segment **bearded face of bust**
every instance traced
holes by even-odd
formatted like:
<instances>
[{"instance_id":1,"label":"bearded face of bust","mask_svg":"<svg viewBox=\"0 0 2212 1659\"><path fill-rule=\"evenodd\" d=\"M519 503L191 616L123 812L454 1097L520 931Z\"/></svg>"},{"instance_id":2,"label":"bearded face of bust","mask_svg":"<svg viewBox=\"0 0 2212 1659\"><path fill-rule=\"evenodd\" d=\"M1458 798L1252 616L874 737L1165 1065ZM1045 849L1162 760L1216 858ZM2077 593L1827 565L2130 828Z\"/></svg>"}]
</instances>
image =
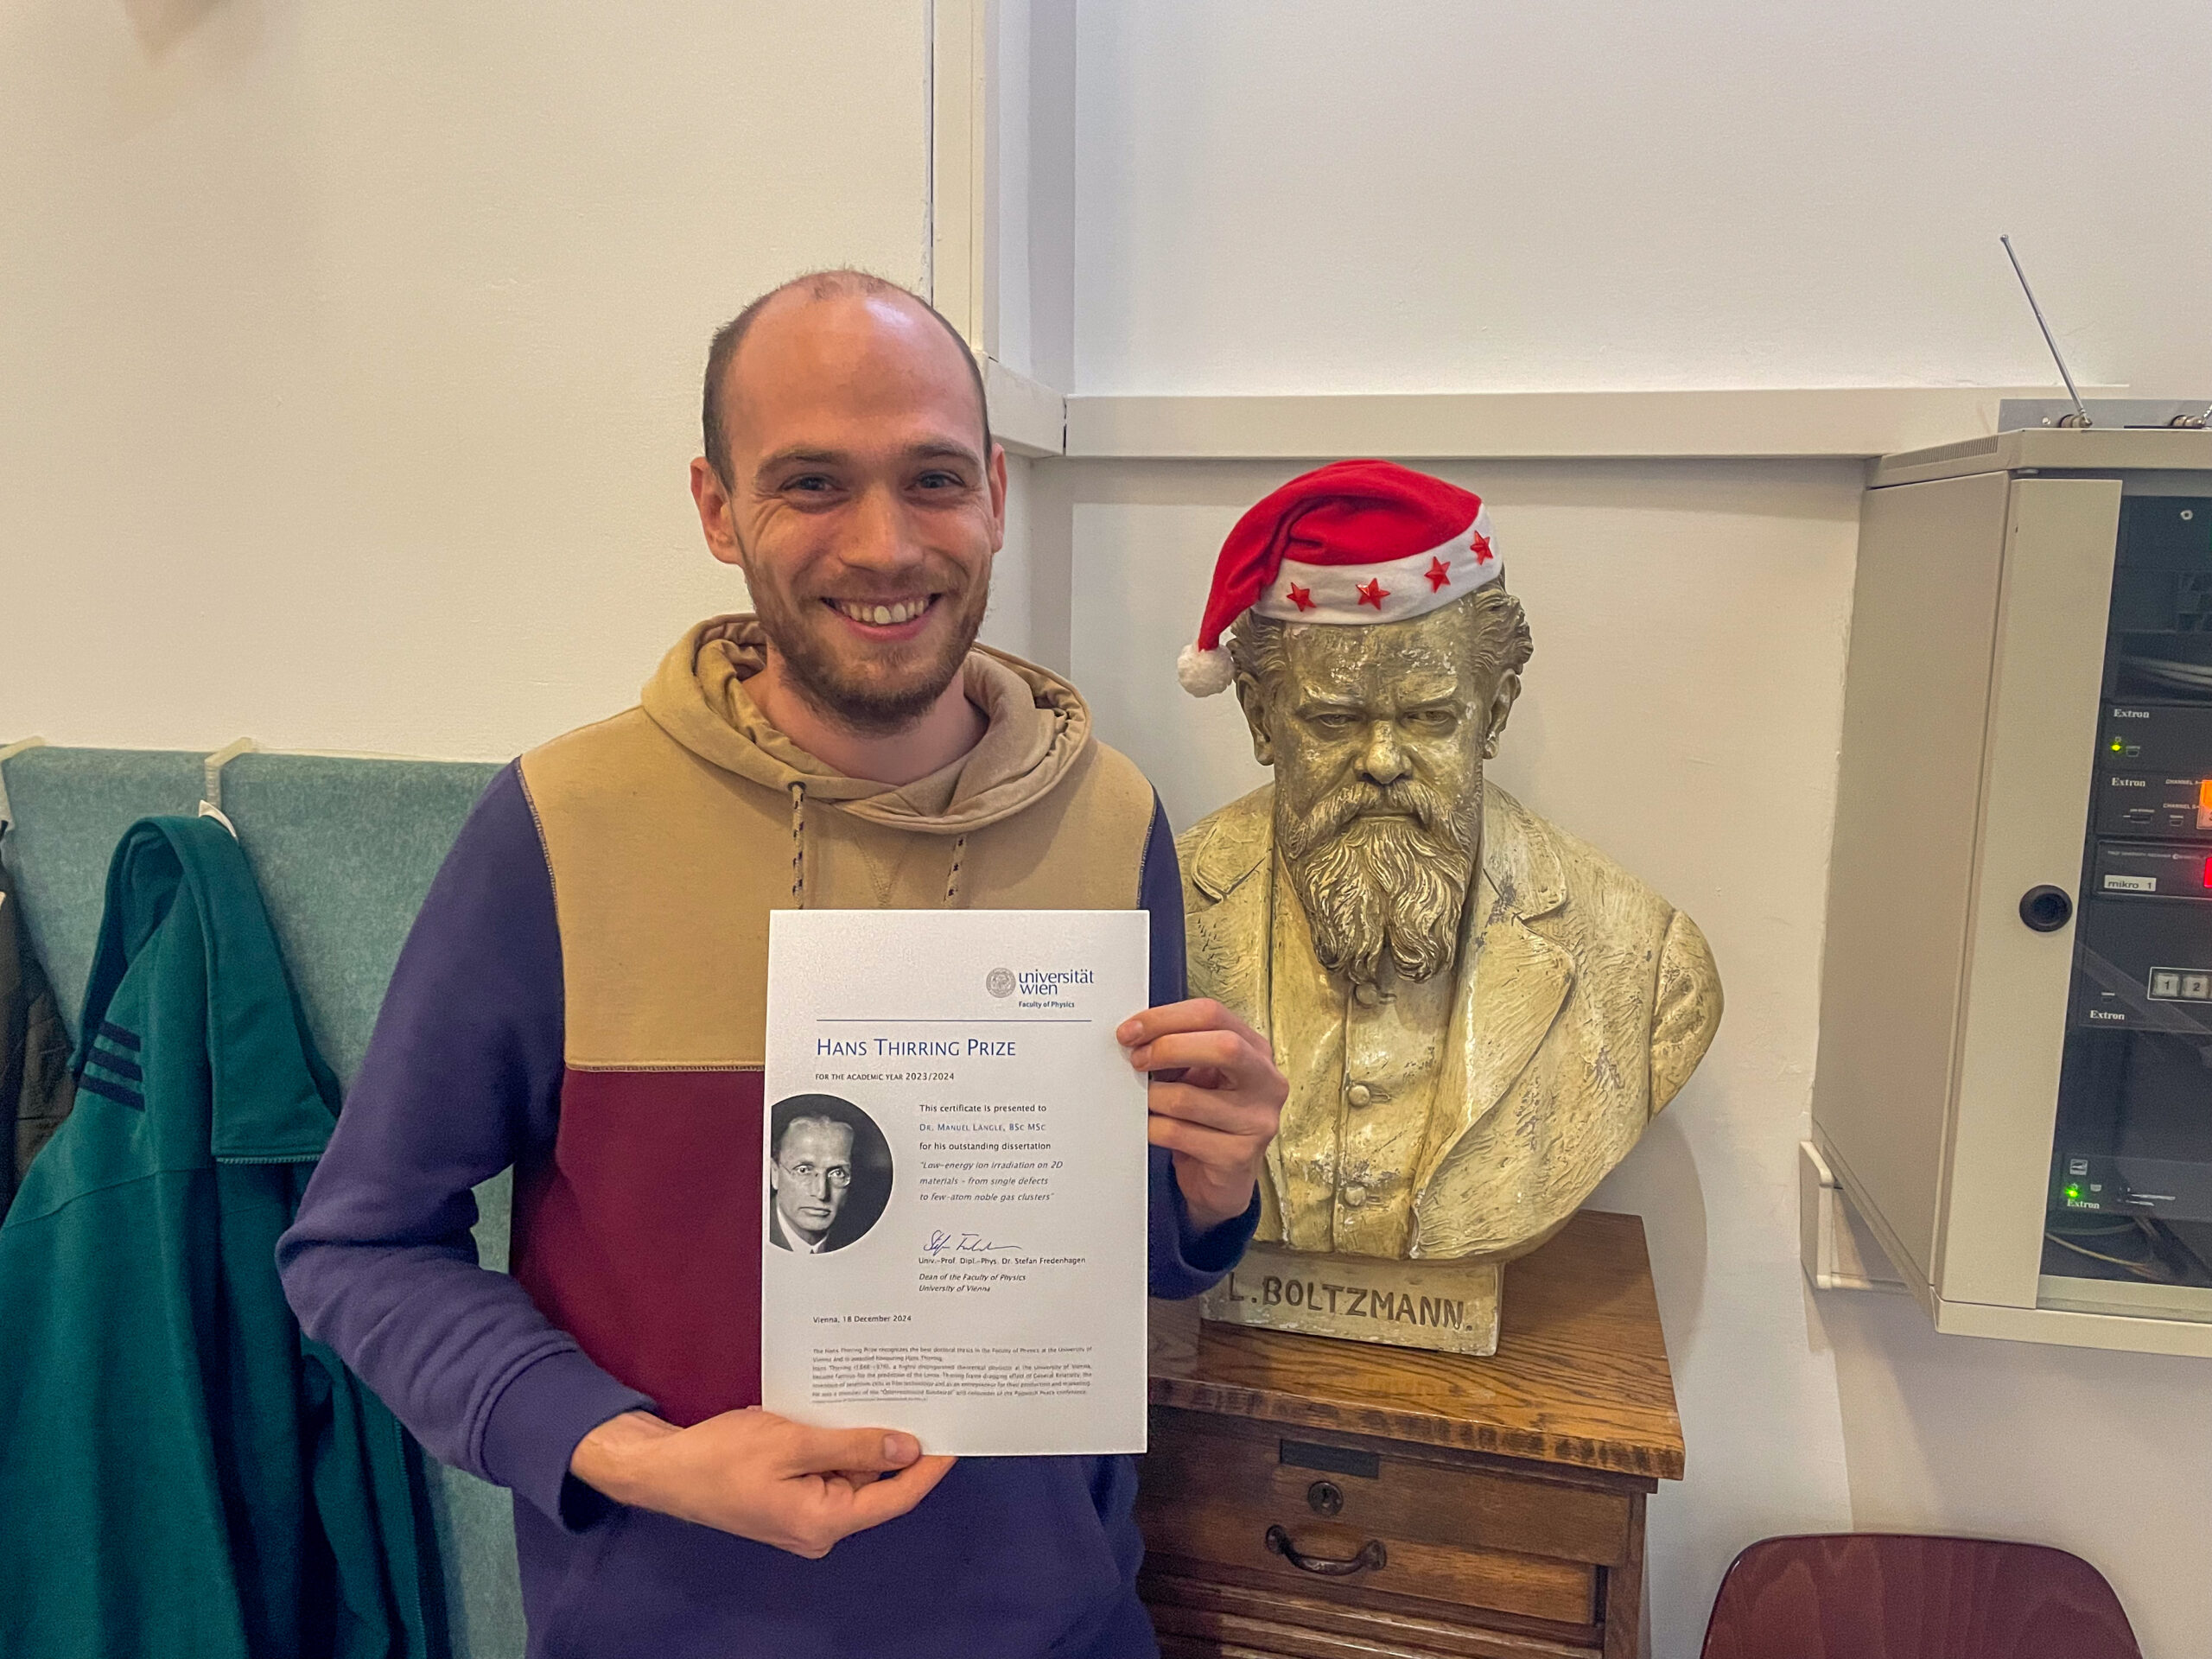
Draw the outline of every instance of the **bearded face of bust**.
<instances>
[{"instance_id":1,"label":"bearded face of bust","mask_svg":"<svg viewBox=\"0 0 2212 1659\"><path fill-rule=\"evenodd\" d=\"M1457 955L1465 904L1480 867L1483 763L1495 756L1529 650L1519 602L1495 586L1408 622L1360 626L1289 624L1248 614L1230 641L1237 690L1261 763L1274 768L1275 839L1324 966L1357 984L1375 982L1387 959L1402 976L1420 981L1451 969Z\"/></svg>"}]
</instances>

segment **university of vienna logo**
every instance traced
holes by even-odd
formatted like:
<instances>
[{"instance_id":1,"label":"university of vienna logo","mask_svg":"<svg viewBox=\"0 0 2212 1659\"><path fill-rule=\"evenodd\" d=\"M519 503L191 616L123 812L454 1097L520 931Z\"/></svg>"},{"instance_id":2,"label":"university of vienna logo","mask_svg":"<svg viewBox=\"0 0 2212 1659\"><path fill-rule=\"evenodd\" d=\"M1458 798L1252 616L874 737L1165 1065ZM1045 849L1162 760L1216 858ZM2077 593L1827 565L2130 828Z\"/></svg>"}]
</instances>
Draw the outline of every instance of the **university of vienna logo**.
<instances>
[{"instance_id":1,"label":"university of vienna logo","mask_svg":"<svg viewBox=\"0 0 2212 1659\"><path fill-rule=\"evenodd\" d=\"M1001 967L990 970L986 978L986 988L989 995L995 998L1003 999L1013 995L1016 988L1016 977L1009 969Z\"/></svg>"}]
</instances>

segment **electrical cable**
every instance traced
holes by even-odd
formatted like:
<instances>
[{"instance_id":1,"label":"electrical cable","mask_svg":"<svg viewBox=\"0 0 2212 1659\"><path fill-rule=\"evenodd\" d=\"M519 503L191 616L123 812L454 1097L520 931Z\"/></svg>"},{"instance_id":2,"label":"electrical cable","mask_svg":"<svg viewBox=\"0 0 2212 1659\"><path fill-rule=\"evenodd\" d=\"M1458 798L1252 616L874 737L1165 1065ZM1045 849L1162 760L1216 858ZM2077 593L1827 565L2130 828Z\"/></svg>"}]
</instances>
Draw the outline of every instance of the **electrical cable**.
<instances>
[{"instance_id":1,"label":"electrical cable","mask_svg":"<svg viewBox=\"0 0 2212 1659\"><path fill-rule=\"evenodd\" d=\"M2120 1269L2133 1277L2152 1283L2169 1286L2190 1283L2191 1259L2186 1255L2178 1262L2172 1259L2158 1225L2145 1217L2123 1217L2094 1227L2075 1225L2064 1230L2047 1227L2044 1238L2069 1252ZM2117 1239L2125 1234L2139 1237L2145 1255L2133 1260L2094 1249L2073 1241L2077 1238Z\"/></svg>"},{"instance_id":2,"label":"electrical cable","mask_svg":"<svg viewBox=\"0 0 2212 1659\"><path fill-rule=\"evenodd\" d=\"M2149 1269L2149 1264L2135 1262L2090 1249L2084 1246L2073 1243L2054 1231L2047 1231L2045 1236L2051 1243L2064 1249L2094 1261L2121 1268L2134 1276L2155 1282L2169 1282L2171 1275L2164 1276Z\"/></svg>"}]
</instances>

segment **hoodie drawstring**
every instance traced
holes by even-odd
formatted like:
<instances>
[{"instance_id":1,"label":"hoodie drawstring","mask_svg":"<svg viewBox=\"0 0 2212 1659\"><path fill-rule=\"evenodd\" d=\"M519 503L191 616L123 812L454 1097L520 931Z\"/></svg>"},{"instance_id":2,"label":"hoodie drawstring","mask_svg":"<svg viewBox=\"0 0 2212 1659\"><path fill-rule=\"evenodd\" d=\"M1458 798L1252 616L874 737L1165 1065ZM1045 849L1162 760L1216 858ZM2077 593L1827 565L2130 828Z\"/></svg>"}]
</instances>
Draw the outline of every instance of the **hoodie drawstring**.
<instances>
[{"instance_id":1,"label":"hoodie drawstring","mask_svg":"<svg viewBox=\"0 0 2212 1659\"><path fill-rule=\"evenodd\" d=\"M794 781L789 786L791 799L792 868L791 894L794 908L804 909L804 792L803 782Z\"/></svg>"},{"instance_id":2,"label":"hoodie drawstring","mask_svg":"<svg viewBox=\"0 0 2212 1659\"><path fill-rule=\"evenodd\" d=\"M968 837L967 833L963 833L956 839L944 903L944 907L951 909L955 906L958 891L962 864Z\"/></svg>"},{"instance_id":3,"label":"hoodie drawstring","mask_svg":"<svg viewBox=\"0 0 2212 1659\"><path fill-rule=\"evenodd\" d=\"M794 781L788 785L791 804L792 867L791 897L794 908L804 909L804 793L803 782ZM969 836L964 831L956 838L944 901L944 908L953 908L957 902L963 863Z\"/></svg>"}]
</instances>

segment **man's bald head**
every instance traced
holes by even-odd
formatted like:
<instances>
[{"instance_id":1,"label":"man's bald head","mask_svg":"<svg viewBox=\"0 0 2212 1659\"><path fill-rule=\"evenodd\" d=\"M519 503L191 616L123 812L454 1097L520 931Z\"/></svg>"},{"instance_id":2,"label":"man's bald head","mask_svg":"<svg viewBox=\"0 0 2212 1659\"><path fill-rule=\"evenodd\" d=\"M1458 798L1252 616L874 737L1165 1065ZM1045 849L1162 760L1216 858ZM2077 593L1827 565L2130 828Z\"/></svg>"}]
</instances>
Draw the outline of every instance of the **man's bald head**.
<instances>
[{"instance_id":1,"label":"man's bald head","mask_svg":"<svg viewBox=\"0 0 2212 1659\"><path fill-rule=\"evenodd\" d=\"M929 303L900 285L867 272L842 268L811 272L792 279L756 298L714 334L705 372L702 400L702 451L726 489L734 486L724 409L730 370L746 338L765 310L787 298L794 306L840 298L880 299L917 308L933 320L956 347L974 388L982 441L980 454L988 457L991 452L987 401L981 369L971 350L954 326Z\"/></svg>"}]
</instances>

